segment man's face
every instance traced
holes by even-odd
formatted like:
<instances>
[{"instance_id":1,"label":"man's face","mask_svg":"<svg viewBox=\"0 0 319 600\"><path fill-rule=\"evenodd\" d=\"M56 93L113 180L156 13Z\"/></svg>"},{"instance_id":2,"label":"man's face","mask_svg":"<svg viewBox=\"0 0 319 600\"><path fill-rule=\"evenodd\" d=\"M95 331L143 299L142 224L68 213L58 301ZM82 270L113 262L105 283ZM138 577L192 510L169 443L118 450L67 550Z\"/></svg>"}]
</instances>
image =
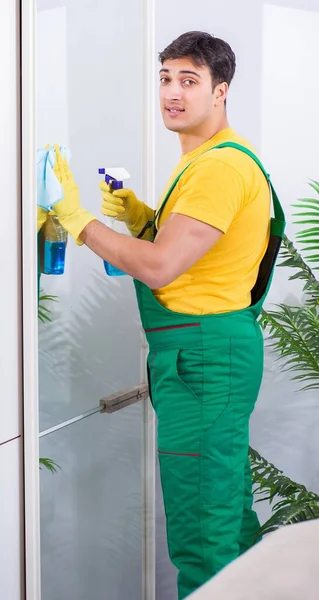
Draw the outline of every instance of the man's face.
<instances>
[{"instance_id":1,"label":"man's face","mask_svg":"<svg viewBox=\"0 0 319 600\"><path fill-rule=\"evenodd\" d=\"M198 129L212 118L216 103L218 86L213 90L211 73L207 66L196 66L189 57L164 61L160 73L160 100L161 110L165 126L170 130L178 133L195 134Z\"/></svg>"}]
</instances>

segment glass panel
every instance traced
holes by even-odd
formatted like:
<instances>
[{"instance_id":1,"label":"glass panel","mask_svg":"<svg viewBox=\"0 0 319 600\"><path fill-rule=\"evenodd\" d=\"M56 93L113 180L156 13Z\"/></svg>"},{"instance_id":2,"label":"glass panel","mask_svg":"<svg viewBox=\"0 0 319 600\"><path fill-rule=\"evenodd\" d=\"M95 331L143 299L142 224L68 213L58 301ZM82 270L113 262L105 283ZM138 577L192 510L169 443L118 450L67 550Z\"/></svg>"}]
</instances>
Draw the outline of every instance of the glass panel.
<instances>
[{"instance_id":1,"label":"glass panel","mask_svg":"<svg viewBox=\"0 0 319 600\"><path fill-rule=\"evenodd\" d=\"M133 600L141 600L142 596L142 529L141 508L142 504L141 469L142 402L112 414L97 414L42 438L40 442L41 457L51 457L61 468L54 476L45 469L41 473L41 550L42 572L42 599L47 600L89 600L112 600L116 598L129 598Z\"/></svg>"},{"instance_id":2,"label":"glass panel","mask_svg":"<svg viewBox=\"0 0 319 600\"><path fill-rule=\"evenodd\" d=\"M95 414L66 426L65 422L97 407L101 398L140 384L141 362L141 328L132 280L128 277L107 277L102 260L85 247L78 247L69 236L66 251L65 270L63 275L40 275L40 293L56 297L39 301L49 319L39 323L39 365L40 431L56 428L54 432L41 437L40 456L55 461L62 468L53 475L43 466L41 473L41 518L42 594L43 600L100 600L126 598L142 600L143 487L142 482L143 402L111 414ZM130 186L141 197L143 120L142 105L142 64L143 58L142 1L92 0L37 0L37 148L44 149L47 143L66 146L71 152L70 166L79 187L83 206L100 218L99 167L124 167L131 175Z\"/></svg>"},{"instance_id":3,"label":"glass panel","mask_svg":"<svg viewBox=\"0 0 319 600\"><path fill-rule=\"evenodd\" d=\"M37 88L37 142L39 149L54 143L67 146L72 154L70 165L79 186L83 206L101 218L98 167L123 166L131 173L130 185L141 196L142 148L143 123L142 118L142 0L133 3L128 0L120 4L116 1L92 0L88 1L69 0L62 3L58 0L38 0ZM57 296L58 302L45 302L51 311L52 323L40 324L39 354L40 368L40 430L48 428L79 413L97 406L101 397L137 384L140 380L140 326L132 280L127 277L107 277L102 261L85 247L78 248L69 235L64 275L42 275L40 285L46 294Z\"/></svg>"}]
</instances>

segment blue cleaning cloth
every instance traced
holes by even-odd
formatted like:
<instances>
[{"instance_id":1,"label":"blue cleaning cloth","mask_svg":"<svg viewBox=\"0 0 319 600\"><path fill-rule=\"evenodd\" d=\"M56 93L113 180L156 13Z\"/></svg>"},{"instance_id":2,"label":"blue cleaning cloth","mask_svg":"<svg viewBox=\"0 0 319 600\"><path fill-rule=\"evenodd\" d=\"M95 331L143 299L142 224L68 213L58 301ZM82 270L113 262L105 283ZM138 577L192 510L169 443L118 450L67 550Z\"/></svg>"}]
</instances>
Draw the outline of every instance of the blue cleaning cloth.
<instances>
[{"instance_id":1,"label":"blue cleaning cloth","mask_svg":"<svg viewBox=\"0 0 319 600\"><path fill-rule=\"evenodd\" d=\"M47 210L48 210L57 202L63 198L63 189L56 176L53 170L56 160L56 155L54 147L52 145L47 149L37 149L37 205ZM60 146L60 149L62 157L69 161L71 155L69 150L65 147Z\"/></svg>"}]
</instances>

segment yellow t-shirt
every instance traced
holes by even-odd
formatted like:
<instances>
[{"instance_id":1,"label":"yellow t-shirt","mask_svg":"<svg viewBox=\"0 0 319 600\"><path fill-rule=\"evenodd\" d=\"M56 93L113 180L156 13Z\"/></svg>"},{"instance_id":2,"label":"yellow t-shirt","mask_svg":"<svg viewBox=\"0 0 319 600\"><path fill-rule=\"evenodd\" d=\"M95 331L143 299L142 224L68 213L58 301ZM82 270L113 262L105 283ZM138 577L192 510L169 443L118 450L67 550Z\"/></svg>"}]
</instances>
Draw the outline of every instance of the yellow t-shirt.
<instances>
[{"instance_id":1,"label":"yellow t-shirt","mask_svg":"<svg viewBox=\"0 0 319 600\"><path fill-rule=\"evenodd\" d=\"M243 309L251 304L251 291L256 282L259 266L267 247L269 235L271 197L268 184L264 175L252 158L237 149L229 148L217 149L198 156L211 147L226 141L236 142L255 152L251 145L244 139L237 135L231 128L227 128L193 151L182 156L169 181L158 206L160 206L168 189L177 176L195 157L200 156L189 167L182 176L170 196L156 226L160 228L171 212L182 214L199 220L217 228L224 233L218 241L195 265L169 285L152 291L162 305L173 311L190 314L200 314L219 313Z\"/></svg>"}]
</instances>

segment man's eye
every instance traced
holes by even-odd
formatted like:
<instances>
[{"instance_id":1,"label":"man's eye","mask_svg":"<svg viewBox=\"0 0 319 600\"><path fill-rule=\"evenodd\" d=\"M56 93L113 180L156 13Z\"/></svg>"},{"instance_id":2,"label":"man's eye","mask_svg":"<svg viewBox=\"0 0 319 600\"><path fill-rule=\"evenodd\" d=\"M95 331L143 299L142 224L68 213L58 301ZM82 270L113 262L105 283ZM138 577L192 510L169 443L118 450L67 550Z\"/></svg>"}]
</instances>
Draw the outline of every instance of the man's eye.
<instances>
[{"instance_id":1,"label":"man's eye","mask_svg":"<svg viewBox=\"0 0 319 600\"><path fill-rule=\"evenodd\" d=\"M195 81L187 79L186 81L185 79L183 83L187 85L188 86L190 86L195 85Z\"/></svg>"},{"instance_id":2,"label":"man's eye","mask_svg":"<svg viewBox=\"0 0 319 600\"><path fill-rule=\"evenodd\" d=\"M160 79L160 83L165 83L169 80L165 77L161 77Z\"/></svg>"}]
</instances>

